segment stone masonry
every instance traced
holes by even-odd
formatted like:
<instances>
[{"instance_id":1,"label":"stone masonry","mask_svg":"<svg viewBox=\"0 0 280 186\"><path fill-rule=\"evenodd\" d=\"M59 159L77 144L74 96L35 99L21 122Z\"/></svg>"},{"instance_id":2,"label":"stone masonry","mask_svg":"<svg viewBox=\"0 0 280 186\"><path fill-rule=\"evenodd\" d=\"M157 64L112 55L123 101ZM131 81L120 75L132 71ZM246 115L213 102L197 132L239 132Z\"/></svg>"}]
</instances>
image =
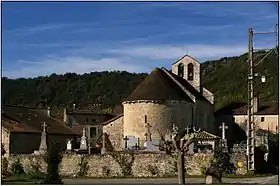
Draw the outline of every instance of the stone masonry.
<instances>
[{"instance_id":1,"label":"stone masonry","mask_svg":"<svg viewBox=\"0 0 280 186\"><path fill-rule=\"evenodd\" d=\"M177 169L176 160L177 160L176 156L168 155L164 153L140 153L126 154L118 153L114 155L108 153L104 155L64 155L62 161L60 165L60 175L73 177L71 176L77 175L81 168L80 164L83 156L86 163L88 170L85 176L94 177L119 177L123 176L144 177L159 177L176 176ZM185 158L185 165L187 170L187 174L192 175L201 175L203 171L207 166L209 162L212 157L212 154L196 154L192 156L188 155ZM20 158L20 160L23 166L25 171L28 171L32 162L39 162L41 170L46 171L46 164L42 157L31 155L20 155L18 156L11 156L8 158L9 164L9 168L11 168L12 163L16 158ZM131 168L131 175L124 175L124 167L127 170ZM118 160L125 157L126 159L125 164ZM130 165L126 162L132 161ZM242 174L247 173L242 171Z\"/></svg>"}]
</instances>

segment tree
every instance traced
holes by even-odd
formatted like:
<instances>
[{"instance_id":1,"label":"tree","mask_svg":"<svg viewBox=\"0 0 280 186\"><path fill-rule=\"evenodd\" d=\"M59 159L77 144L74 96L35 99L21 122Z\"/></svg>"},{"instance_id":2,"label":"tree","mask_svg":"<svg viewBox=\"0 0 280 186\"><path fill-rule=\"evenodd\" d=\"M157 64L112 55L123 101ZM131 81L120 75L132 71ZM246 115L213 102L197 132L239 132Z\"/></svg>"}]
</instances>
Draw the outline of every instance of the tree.
<instances>
[{"instance_id":1,"label":"tree","mask_svg":"<svg viewBox=\"0 0 280 186\"><path fill-rule=\"evenodd\" d=\"M62 180L60 175L59 172L59 166L62 160L62 156L59 144L55 143L49 147L47 154L44 157L47 164L47 172L44 178L44 181L42 181L46 184L62 184Z\"/></svg>"},{"instance_id":2,"label":"tree","mask_svg":"<svg viewBox=\"0 0 280 186\"><path fill-rule=\"evenodd\" d=\"M164 141L166 151L169 153L171 152L169 151L176 151L177 155L177 162L178 180L179 184L185 184L185 173L184 158L185 154L188 150L189 145L195 141L197 132L200 132L198 131L193 130L193 132L191 133L189 133L189 129L188 128L179 131L175 124L173 126L172 140L172 144L168 139L166 139L160 134L162 136L162 140Z\"/></svg>"}]
</instances>

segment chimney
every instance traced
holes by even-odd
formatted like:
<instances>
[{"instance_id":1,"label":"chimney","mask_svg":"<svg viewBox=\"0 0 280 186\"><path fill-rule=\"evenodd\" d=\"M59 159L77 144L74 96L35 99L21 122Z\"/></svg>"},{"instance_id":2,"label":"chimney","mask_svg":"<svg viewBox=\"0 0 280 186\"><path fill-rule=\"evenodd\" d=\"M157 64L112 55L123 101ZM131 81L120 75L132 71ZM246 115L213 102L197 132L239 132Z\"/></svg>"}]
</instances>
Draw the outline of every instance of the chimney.
<instances>
[{"instance_id":1,"label":"chimney","mask_svg":"<svg viewBox=\"0 0 280 186\"><path fill-rule=\"evenodd\" d=\"M68 124L68 117L67 112L67 108L64 108L63 118L63 122Z\"/></svg>"},{"instance_id":2,"label":"chimney","mask_svg":"<svg viewBox=\"0 0 280 186\"><path fill-rule=\"evenodd\" d=\"M73 104L73 108L72 108L74 112L76 105L77 104Z\"/></svg>"},{"instance_id":3,"label":"chimney","mask_svg":"<svg viewBox=\"0 0 280 186\"><path fill-rule=\"evenodd\" d=\"M47 107L47 114L49 118L51 115L51 108L49 107Z\"/></svg>"},{"instance_id":4,"label":"chimney","mask_svg":"<svg viewBox=\"0 0 280 186\"><path fill-rule=\"evenodd\" d=\"M253 110L254 108L254 113L257 113L259 110L259 101L258 96L255 96L253 99L253 105L254 103Z\"/></svg>"}]
</instances>

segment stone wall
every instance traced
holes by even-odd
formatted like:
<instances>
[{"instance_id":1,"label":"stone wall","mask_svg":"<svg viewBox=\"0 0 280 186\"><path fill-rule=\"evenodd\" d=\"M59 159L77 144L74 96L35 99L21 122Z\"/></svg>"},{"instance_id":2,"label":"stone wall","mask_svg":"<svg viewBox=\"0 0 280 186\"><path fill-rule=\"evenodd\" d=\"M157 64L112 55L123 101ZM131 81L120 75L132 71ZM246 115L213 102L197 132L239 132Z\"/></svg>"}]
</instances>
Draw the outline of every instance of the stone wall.
<instances>
[{"instance_id":1,"label":"stone wall","mask_svg":"<svg viewBox=\"0 0 280 186\"><path fill-rule=\"evenodd\" d=\"M145 115L148 122L151 126L150 130L153 140L161 140L160 132L164 136L169 130L171 132L172 128L172 124L175 123L181 129L186 127L192 123L192 107L191 103L186 102L182 101L173 101L171 100L159 102L146 101L146 100L126 103L123 103L124 107L124 136L137 136L140 140L140 146L142 146L145 141L145 134L147 130L145 122Z\"/></svg>"},{"instance_id":2,"label":"stone wall","mask_svg":"<svg viewBox=\"0 0 280 186\"><path fill-rule=\"evenodd\" d=\"M5 156L9 155L10 151L10 132L3 127L2 126L1 135L1 143L3 143L4 147L4 148L6 152Z\"/></svg>"},{"instance_id":3,"label":"stone wall","mask_svg":"<svg viewBox=\"0 0 280 186\"><path fill-rule=\"evenodd\" d=\"M177 159L176 155L171 156L164 153L147 153L132 153L128 154L120 153L114 153L102 155L73 155L65 154L60 165L60 174L63 176L69 176L71 177L78 174L81 169L81 161L83 160L88 168L84 176L95 177L120 177L124 176L143 177L157 177L176 176L177 170ZM194 154L194 155L185 155L185 165L188 175L201 175L203 171L208 165L213 155L211 154ZM26 172L30 169L30 165L35 162L39 162L41 171L46 171L46 164L41 156L30 155L20 155L16 156L11 156L8 158L9 162L9 168L11 168L12 162L19 158ZM246 174L246 155L236 154L231 157L236 167L238 167L237 172L239 174ZM240 167L240 163L236 162L242 162L242 167Z\"/></svg>"},{"instance_id":4,"label":"stone wall","mask_svg":"<svg viewBox=\"0 0 280 186\"><path fill-rule=\"evenodd\" d=\"M83 157L85 162L87 162L88 170L85 176L94 177L117 177L122 176L145 177L153 177L176 176L177 165L176 164L177 160L176 156L168 155L164 153L137 153L129 154L117 153L119 154L114 153L114 155L110 154L100 155L64 155L60 167L60 174L64 176L70 176L77 175L80 169L79 165ZM203 168L207 165L210 160L212 156L211 154L197 154L193 156L187 155L185 159L185 165L187 169L187 173L190 175L200 175ZM37 162L40 164L41 170L46 171L46 164L42 157L31 155L19 155L17 156L11 156L8 158L9 162L9 168L11 168L12 162L19 158L20 159L25 171L27 171L30 169L32 162ZM121 160L125 160L126 164L122 163L121 164ZM128 174L131 172L131 175Z\"/></svg>"},{"instance_id":5,"label":"stone wall","mask_svg":"<svg viewBox=\"0 0 280 186\"><path fill-rule=\"evenodd\" d=\"M200 63L191 57L189 56L184 56L183 58L179 59L176 63L172 64L172 73L178 75L178 65L182 63L184 66L184 79L185 79L194 87L200 92ZM194 77L193 81L188 81L187 78L187 67L191 62L194 66Z\"/></svg>"},{"instance_id":6,"label":"stone wall","mask_svg":"<svg viewBox=\"0 0 280 186\"><path fill-rule=\"evenodd\" d=\"M103 132L107 133L109 138L110 142L114 148L115 152L116 151L123 149L123 130L123 116L120 117L104 126L103 128Z\"/></svg>"},{"instance_id":7,"label":"stone wall","mask_svg":"<svg viewBox=\"0 0 280 186\"><path fill-rule=\"evenodd\" d=\"M278 115L256 115L255 113L255 119L256 127L263 130L268 130L268 128L270 132L275 132L273 133L279 132L278 125ZM246 123L247 117L247 115L235 115L234 118L235 122L240 125ZM261 120L263 117L263 121Z\"/></svg>"}]
</instances>

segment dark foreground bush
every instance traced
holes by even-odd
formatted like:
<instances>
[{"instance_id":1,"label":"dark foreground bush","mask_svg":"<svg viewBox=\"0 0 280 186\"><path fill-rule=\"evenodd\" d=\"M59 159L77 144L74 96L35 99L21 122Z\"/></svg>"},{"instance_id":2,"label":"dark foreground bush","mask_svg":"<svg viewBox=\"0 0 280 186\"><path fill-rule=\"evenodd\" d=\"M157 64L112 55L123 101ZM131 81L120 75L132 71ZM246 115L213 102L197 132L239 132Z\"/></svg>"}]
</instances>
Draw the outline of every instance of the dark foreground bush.
<instances>
[{"instance_id":1,"label":"dark foreground bush","mask_svg":"<svg viewBox=\"0 0 280 186\"><path fill-rule=\"evenodd\" d=\"M51 145L45 157L45 160L47 164L47 171L44 177L43 183L46 184L63 184L62 179L59 173L59 166L62 160L62 156L61 151L58 144L54 144L52 145Z\"/></svg>"}]
</instances>

